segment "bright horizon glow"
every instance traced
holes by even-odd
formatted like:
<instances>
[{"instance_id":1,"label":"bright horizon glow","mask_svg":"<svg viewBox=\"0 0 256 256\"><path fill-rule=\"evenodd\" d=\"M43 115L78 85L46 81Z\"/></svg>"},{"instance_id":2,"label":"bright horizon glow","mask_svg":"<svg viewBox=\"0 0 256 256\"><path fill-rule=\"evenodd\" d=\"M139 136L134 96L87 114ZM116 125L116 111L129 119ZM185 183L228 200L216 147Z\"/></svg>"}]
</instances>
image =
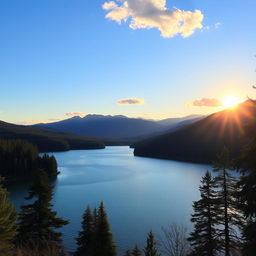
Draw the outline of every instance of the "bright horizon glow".
<instances>
[{"instance_id":1,"label":"bright horizon glow","mask_svg":"<svg viewBox=\"0 0 256 256\"><path fill-rule=\"evenodd\" d=\"M242 100L240 100L237 96L233 95L230 95L226 97L221 100L222 104L223 107L226 108L233 108L237 106L238 104L242 102Z\"/></svg>"}]
</instances>

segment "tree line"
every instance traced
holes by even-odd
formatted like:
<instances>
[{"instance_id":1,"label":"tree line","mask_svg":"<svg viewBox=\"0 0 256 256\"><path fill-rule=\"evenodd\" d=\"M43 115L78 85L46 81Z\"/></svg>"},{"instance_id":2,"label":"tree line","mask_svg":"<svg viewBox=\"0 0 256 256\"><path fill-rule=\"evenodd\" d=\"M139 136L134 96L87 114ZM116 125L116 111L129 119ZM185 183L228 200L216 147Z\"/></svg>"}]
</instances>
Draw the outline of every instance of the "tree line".
<instances>
[{"instance_id":1,"label":"tree line","mask_svg":"<svg viewBox=\"0 0 256 256\"><path fill-rule=\"evenodd\" d=\"M27 180L34 177L36 169L42 169L50 176L54 176L58 174L57 167L57 163L55 158L46 154L40 156L37 149L34 145L22 140L0 140L0 176L4 177L6 182L11 182L23 180Z\"/></svg>"},{"instance_id":2,"label":"tree line","mask_svg":"<svg viewBox=\"0 0 256 256\"><path fill-rule=\"evenodd\" d=\"M169 229L164 229L165 240L159 246L152 231L149 232L146 241L146 246L141 250L137 245L126 251L125 256L157 256L161 255L172 256L215 256L222 255L229 256L233 255L254 256L256 251L256 157L256 138L251 143L243 149L241 155L236 159L230 159L228 150L224 148L213 165L213 176L208 170L202 178L200 188L200 200L193 202L193 213L190 219L194 226L190 234L186 235L186 231L173 224ZM44 255L60 256L64 254L61 238L62 234L57 229L67 225L68 221L58 217L56 212L52 210L52 187L49 183L47 173L41 169L37 169L34 183L30 186L26 204L21 207L21 211L18 215L8 198L6 189L1 184L0 191L0 255L8 256L33 255L46 256ZM117 256L117 251L103 202L96 208L92 209L88 206L85 210L82 220L81 230L77 238L77 248L73 255L78 256ZM233 173L239 172L239 177L235 178Z\"/></svg>"}]
</instances>

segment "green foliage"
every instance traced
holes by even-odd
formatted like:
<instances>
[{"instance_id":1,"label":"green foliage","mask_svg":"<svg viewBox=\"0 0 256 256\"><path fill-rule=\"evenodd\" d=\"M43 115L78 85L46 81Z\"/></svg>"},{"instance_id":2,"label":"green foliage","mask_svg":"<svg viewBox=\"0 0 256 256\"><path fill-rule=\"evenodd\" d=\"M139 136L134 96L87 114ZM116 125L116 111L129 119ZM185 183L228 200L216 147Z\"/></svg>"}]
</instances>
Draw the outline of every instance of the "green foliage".
<instances>
[{"instance_id":1,"label":"green foliage","mask_svg":"<svg viewBox=\"0 0 256 256\"><path fill-rule=\"evenodd\" d=\"M12 255L13 243L12 243L16 235L17 231L17 227L16 223L17 219L17 215L14 207L11 203L7 196L8 193L6 189L0 184L0 256L7 256Z\"/></svg>"},{"instance_id":2,"label":"green foliage","mask_svg":"<svg viewBox=\"0 0 256 256\"><path fill-rule=\"evenodd\" d=\"M6 181L9 182L29 179L35 175L35 169L43 169L49 176L57 174L57 163L54 157L46 154L41 157L38 154L37 148L33 145L27 142L19 140L0 140L0 175L6 178Z\"/></svg>"},{"instance_id":3,"label":"green foliage","mask_svg":"<svg viewBox=\"0 0 256 256\"><path fill-rule=\"evenodd\" d=\"M192 214L191 220L194 224L194 231L190 235L188 239L190 241L193 251L191 255L206 256L212 256L217 255L217 253L220 249L220 242L218 236L219 231L216 227L220 222L219 217L221 213L216 198L216 192L215 190L216 186L215 181L212 177L208 170L203 177L201 182L200 191L201 199L193 203L194 214Z\"/></svg>"},{"instance_id":4,"label":"green foliage","mask_svg":"<svg viewBox=\"0 0 256 256\"><path fill-rule=\"evenodd\" d=\"M46 244L52 243L53 244L60 245L61 241L61 233L54 230L60 228L69 223L65 220L56 216L58 214L51 209L53 205L49 202L52 200L53 189L48 183L48 178L46 173L42 170L38 170L36 176L34 183L30 186L29 195L24 199L33 201L29 204L21 206L21 212L19 218L19 233L17 237L17 244L24 245L25 247L29 246L33 248L44 248Z\"/></svg>"},{"instance_id":5,"label":"green foliage","mask_svg":"<svg viewBox=\"0 0 256 256\"><path fill-rule=\"evenodd\" d=\"M153 232L151 231L148 233L146 247L145 245L144 252L145 256L160 256L160 254L158 252L156 245L156 243Z\"/></svg>"},{"instance_id":6,"label":"green foliage","mask_svg":"<svg viewBox=\"0 0 256 256\"><path fill-rule=\"evenodd\" d=\"M83 256L81 255L96 256L100 255L103 256L117 256L116 247L113 240L113 236L110 231L110 227L104 205L102 201L98 209L94 209L93 214L88 206L83 216L82 226L82 230L79 234L77 239L77 243L78 247L75 253L75 256Z\"/></svg>"}]
</instances>

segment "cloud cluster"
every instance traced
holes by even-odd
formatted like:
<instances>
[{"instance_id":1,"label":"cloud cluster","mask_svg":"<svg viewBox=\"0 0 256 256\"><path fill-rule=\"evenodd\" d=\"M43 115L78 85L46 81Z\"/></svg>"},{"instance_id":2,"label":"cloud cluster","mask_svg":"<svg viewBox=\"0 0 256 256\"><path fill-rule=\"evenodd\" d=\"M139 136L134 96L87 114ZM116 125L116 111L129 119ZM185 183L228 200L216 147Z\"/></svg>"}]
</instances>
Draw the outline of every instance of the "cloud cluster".
<instances>
[{"instance_id":1,"label":"cloud cluster","mask_svg":"<svg viewBox=\"0 0 256 256\"><path fill-rule=\"evenodd\" d=\"M213 98L201 98L203 99L195 100L194 100L192 104L193 106L202 107L218 107L222 105L221 101L217 99Z\"/></svg>"},{"instance_id":2,"label":"cloud cluster","mask_svg":"<svg viewBox=\"0 0 256 256\"><path fill-rule=\"evenodd\" d=\"M87 114L83 112L66 112L65 115L69 117L79 116L82 117L83 117Z\"/></svg>"},{"instance_id":3,"label":"cloud cluster","mask_svg":"<svg viewBox=\"0 0 256 256\"><path fill-rule=\"evenodd\" d=\"M104 10L108 11L106 18L113 20L120 24L122 21L125 22L129 21L130 25L129 24L130 28L135 29L157 28L161 33L161 35L164 37L170 38L180 33L183 37L188 37L194 33L196 29L202 29L203 27L202 23L204 16L199 9L193 12L189 11L185 11L175 8L169 10L166 6L166 0L117 0L105 2L102 6Z\"/></svg>"},{"instance_id":4,"label":"cloud cluster","mask_svg":"<svg viewBox=\"0 0 256 256\"><path fill-rule=\"evenodd\" d=\"M121 99L117 101L117 104L120 105L139 105L144 104L144 99L136 98L124 98L126 99Z\"/></svg>"}]
</instances>

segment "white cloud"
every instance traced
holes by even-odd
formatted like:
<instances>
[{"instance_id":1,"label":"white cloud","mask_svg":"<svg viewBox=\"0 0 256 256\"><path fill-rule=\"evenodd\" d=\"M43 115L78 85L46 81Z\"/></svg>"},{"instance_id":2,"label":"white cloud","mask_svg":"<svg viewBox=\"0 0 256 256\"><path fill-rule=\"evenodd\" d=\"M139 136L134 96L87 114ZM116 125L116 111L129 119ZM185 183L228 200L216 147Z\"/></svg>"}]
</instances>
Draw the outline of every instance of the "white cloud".
<instances>
[{"instance_id":1,"label":"white cloud","mask_svg":"<svg viewBox=\"0 0 256 256\"><path fill-rule=\"evenodd\" d=\"M135 29L157 28L161 33L162 36L165 37L170 38L180 33L184 37L188 37L194 33L196 29L202 29L203 27L202 22L204 17L200 10L195 10L194 12L188 11L184 11L176 8L170 9L166 8L166 0L117 0L113 1L105 2L102 6L104 10L108 11L106 18L113 20L120 24L123 20L125 22L130 21L130 28Z\"/></svg>"},{"instance_id":2,"label":"white cloud","mask_svg":"<svg viewBox=\"0 0 256 256\"><path fill-rule=\"evenodd\" d=\"M87 114L83 112L66 112L65 115L69 117L79 116L82 117L83 117Z\"/></svg>"},{"instance_id":3,"label":"white cloud","mask_svg":"<svg viewBox=\"0 0 256 256\"><path fill-rule=\"evenodd\" d=\"M121 99L117 101L117 104L120 105L139 105L144 104L144 99L138 98L124 98L126 99Z\"/></svg>"}]
</instances>

